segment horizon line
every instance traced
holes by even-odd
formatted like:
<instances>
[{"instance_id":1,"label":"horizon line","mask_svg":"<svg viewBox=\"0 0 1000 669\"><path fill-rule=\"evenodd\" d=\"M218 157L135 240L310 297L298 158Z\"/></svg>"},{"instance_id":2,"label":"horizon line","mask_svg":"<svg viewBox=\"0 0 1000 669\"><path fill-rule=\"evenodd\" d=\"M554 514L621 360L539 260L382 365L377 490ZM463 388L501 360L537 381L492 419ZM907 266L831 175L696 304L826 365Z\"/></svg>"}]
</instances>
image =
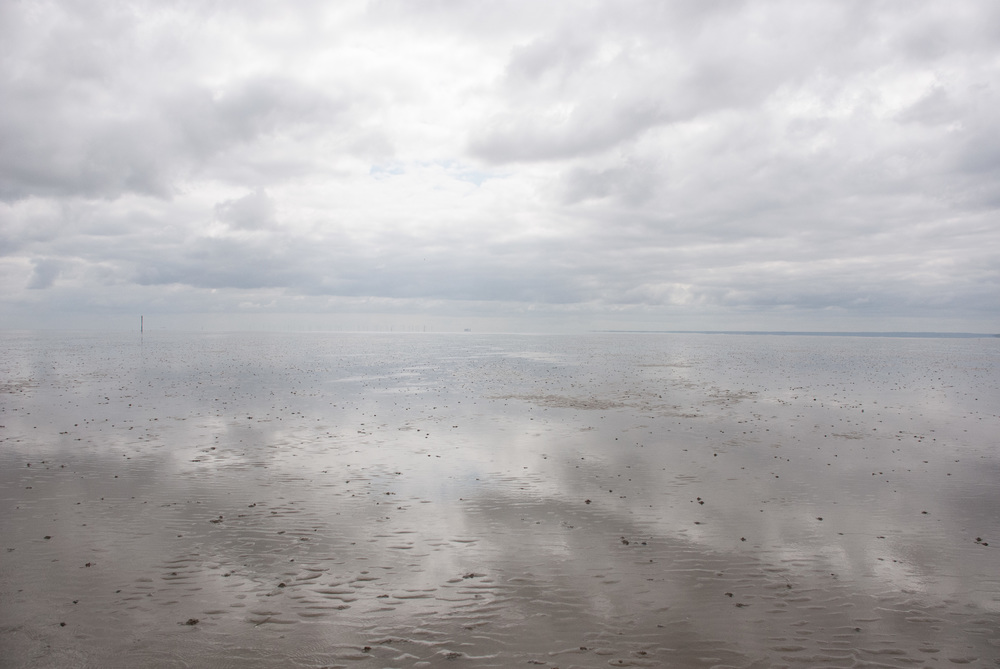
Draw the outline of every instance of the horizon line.
<instances>
[{"instance_id":1,"label":"horizon line","mask_svg":"<svg viewBox=\"0 0 1000 669\"><path fill-rule=\"evenodd\" d=\"M601 333L644 334L672 334L749 335L804 336L880 337L917 338L1000 338L1000 334L960 332L906 331L790 331L736 330L594 330L590 332Z\"/></svg>"}]
</instances>

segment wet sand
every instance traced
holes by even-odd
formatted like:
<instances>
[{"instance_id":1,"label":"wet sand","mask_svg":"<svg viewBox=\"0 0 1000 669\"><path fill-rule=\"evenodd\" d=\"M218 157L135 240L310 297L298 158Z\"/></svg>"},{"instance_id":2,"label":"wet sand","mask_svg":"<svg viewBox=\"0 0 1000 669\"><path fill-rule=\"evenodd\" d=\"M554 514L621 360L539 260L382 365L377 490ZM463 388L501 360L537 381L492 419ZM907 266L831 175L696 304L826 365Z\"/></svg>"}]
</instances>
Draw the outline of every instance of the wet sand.
<instances>
[{"instance_id":1,"label":"wet sand","mask_svg":"<svg viewBox=\"0 0 1000 669\"><path fill-rule=\"evenodd\" d=\"M997 667L1000 657L1000 340L897 339L684 335L503 336L499 335L163 334L3 333L0 373L0 667L819 667Z\"/></svg>"}]
</instances>

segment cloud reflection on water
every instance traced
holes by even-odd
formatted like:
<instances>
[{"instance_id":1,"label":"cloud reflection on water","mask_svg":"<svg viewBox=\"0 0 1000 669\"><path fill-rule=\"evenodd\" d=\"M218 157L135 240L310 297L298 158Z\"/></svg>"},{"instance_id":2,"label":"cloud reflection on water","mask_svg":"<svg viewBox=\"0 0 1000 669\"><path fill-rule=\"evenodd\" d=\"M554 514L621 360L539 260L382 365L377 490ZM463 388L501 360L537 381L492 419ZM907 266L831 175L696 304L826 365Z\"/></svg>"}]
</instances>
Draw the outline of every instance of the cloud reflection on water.
<instances>
[{"instance_id":1,"label":"cloud reflection on water","mask_svg":"<svg viewBox=\"0 0 1000 669\"><path fill-rule=\"evenodd\" d=\"M792 666L875 660L903 665L927 656L995 656L999 591L989 550L972 539L998 537L995 462L987 437L998 419L980 410L998 399L992 343L942 340L904 347L850 340L798 339L790 350L769 338L589 336L551 337L156 336L139 343L120 339L76 344L65 335L11 338L2 362L15 382L5 394L3 527L9 565L2 578L12 603L0 620L2 644L14 657L76 657L122 667L139 659L161 665L235 652L246 666L376 661L402 666L434 665L456 652L479 666L507 666L533 659L555 666L788 663ZM947 385L948 421L924 405L940 383ZM77 635L61 635L60 620Z\"/></svg>"}]
</instances>

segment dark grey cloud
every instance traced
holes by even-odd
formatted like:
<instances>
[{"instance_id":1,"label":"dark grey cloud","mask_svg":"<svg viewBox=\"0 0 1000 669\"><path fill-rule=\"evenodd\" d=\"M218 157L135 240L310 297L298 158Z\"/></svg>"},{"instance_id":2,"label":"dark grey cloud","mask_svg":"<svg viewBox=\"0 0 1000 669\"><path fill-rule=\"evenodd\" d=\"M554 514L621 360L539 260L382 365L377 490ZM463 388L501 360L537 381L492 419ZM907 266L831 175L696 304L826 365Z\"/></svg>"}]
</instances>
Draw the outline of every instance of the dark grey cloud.
<instances>
[{"instance_id":1,"label":"dark grey cloud","mask_svg":"<svg viewBox=\"0 0 1000 669\"><path fill-rule=\"evenodd\" d=\"M50 288L61 271L61 262L51 259L41 258L32 260L33 270L31 277L26 288L33 290Z\"/></svg>"},{"instance_id":2,"label":"dark grey cloud","mask_svg":"<svg viewBox=\"0 0 1000 669\"><path fill-rule=\"evenodd\" d=\"M573 204L595 199L615 198L624 204L633 206L642 204L650 199L658 188L665 186L666 175L660 165L653 161L632 158L623 164L601 169L589 169L585 167L577 167L570 169L563 179L564 203Z\"/></svg>"},{"instance_id":3,"label":"dark grey cloud","mask_svg":"<svg viewBox=\"0 0 1000 669\"><path fill-rule=\"evenodd\" d=\"M940 85L936 85L929 90L918 100L901 112L897 118L903 123L917 123L929 125L939 125L953 122L960 118L960 107L953 102L944 87Z\"/></svg>"},{"instance_id":4,"label":"dark grey cloud","mask_svg":"<svg viewBox=\"0 0 1000 669\"><path fill-rule=\"evenodd\" d=\"M300 287L309 280L297 257L287 245L267 239L204 238L194 242L161 248L159 257L137 254L138 261L131 268L133 281L142 286L182 286L201 289L233 289L248 290L264 288Z\"/></svg>"},{"instance_id":5,"label":"dark grey cloud","mask_svg":"<svg viewBox=\"0 0 1000 669\"><path fill-rule=\"evenodd\" d=\"M24 3L6 5L5 56L0 62L0 145L4 146L4 160L0 162L0 199L8 201L32 196L55 197L117 198L128 192L166 198L176 195L179 181L207 176L237 148L268 143L284 133L307 133L318 125L336 125L354 102L338 87L319 89L281 71L228 72L223 78L205 76L214 66L211 40L227 36L203 31L199 16L186 13L196 8L182 3L122 3L88 7L74 2ZM237 31L241 16L218 13L207 7L207 15Z\"/></svg>"},{"instance_id":6,"label":"dark grey cloud","mask_svg":"<svg viewBox=\"0 0 1000 669\"><path fill-rule=\"evenodd\" d=\"M215 205L215 215L217 219L239 229L254 230L273 227L276 223L276 208L274 202L262 188L240 198L226 200Z\"/></svg>"},{"instance_id":7,"label":"dark grey cloud","mask_svg":"<svg viewBox=\"0 0 1000 669\"><path fill-rule=\"evenodd\" d=\"M55 89L37 97L21 82L5 87L6 112L0 112L0 141L8 148L7 159L0 163L0 199L11 200L32 196L114 198L130 192L159 197L171 197L176 193L178 181L212 173L213 161L222 161L228 152L238 147L269 141L277 132L307 132L310 125L335 122L348 105L286 78L267 77L231 82L220 93L201 86L189 86L169 91L155 91L153 99L139 98L137 108L125 109L110 105L98 89L79 94Z\"/></svg>"}]
</instances>

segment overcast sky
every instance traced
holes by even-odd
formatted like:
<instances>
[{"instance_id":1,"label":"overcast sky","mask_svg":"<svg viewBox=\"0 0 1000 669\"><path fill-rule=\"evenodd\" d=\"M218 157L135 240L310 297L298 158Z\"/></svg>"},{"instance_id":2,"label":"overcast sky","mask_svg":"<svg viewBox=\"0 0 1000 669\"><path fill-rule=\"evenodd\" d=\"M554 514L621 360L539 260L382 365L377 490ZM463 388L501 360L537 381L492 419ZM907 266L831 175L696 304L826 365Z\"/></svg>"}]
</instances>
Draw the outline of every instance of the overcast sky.
<instances>
[{"instance_id":1,"label":"overcast sky","mask_svg":"<svg viewBox=\"0 0 1000 669\"><path fill-rule=\"evenodd\" d=\"M1000 332L1000 1L737 2L732 0L537 2L467 0L44 2L0 1L0 314L5 327L137 327L140 313L152 328L456 329L538 331L629 329L919 330Z\"/></svg>"}]
</instances>

